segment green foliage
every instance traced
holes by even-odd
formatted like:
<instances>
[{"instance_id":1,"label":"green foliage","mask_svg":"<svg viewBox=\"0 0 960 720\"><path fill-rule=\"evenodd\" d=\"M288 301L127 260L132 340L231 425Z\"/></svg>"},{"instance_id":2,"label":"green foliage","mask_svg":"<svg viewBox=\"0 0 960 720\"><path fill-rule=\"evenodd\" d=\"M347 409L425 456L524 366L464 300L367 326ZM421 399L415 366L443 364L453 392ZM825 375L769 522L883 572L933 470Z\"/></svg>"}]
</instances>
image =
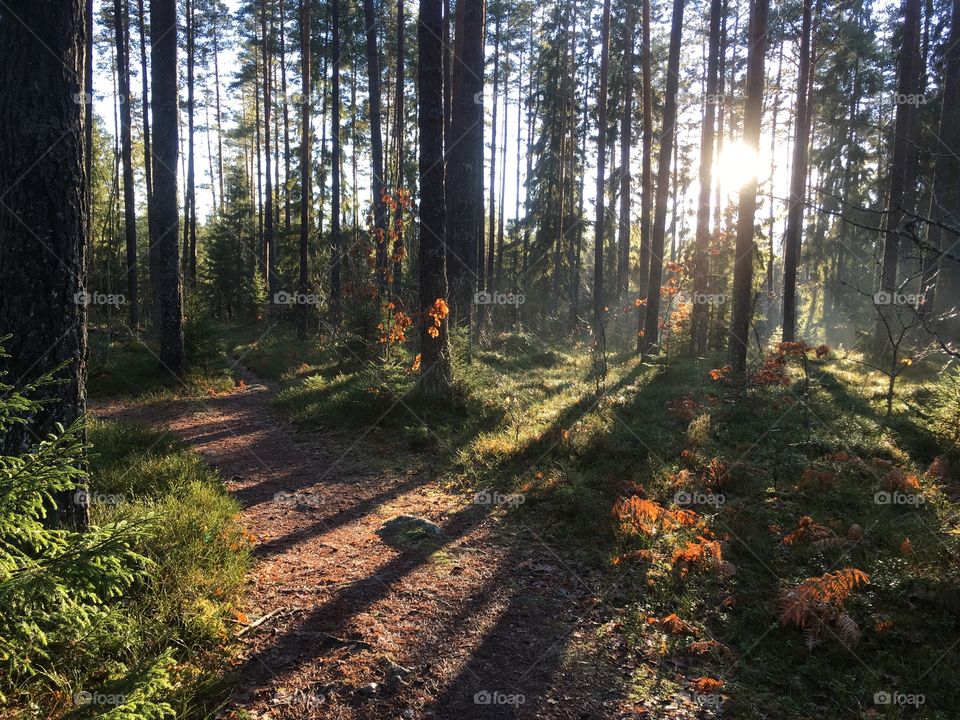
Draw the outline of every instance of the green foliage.
<instances>
[{"instance_id":1,"label":"green foliage","mask_svg":"<svg viewBox=\"0 0 960 720\"><path fill-rule=\"evenodd\" d=\"M249 559L247 536L236 521L239 504L225 493L216 474L171 436L136 425L97 422L92 426L89 477L84 465L85 444L79 426L62 430L19 457L0 456L0 702L12 708L32 708L38 713L76 718L97 717L137 720L196 714L222 691L221 670ZM90 530L82 533L48 526L46 519L55 498L82 492L90 504ZM24 394L0 383L0 433L39 407Z\"/></svg>"},{"instance_id":2,"label":"green foliage","mask_svg":"<svg viewBox=\"0 0 960 720\"><path fill-rule=\"evenodd\" d=\"M0 516L0 700L13 701L27 688L48 684L57 689L65 689L64 657L89 653L88 642L112 621L113 604L146 576L152 564L139 548L148 534L152 518L147 514L136 522L121 517L82 533L48 526L47 518L56 498L84 492L85 473L81 468L84 447L79 425L59 431L20 456L0 456L0 496L3 500ZM11 387L0 382L0 433L37 409L39 405ZM144 696L142 717L160 717L168 707ZM123 678L133 692L147 687L128 674ZM164 685L161 671L152 675L151 683Z\"/></svg>"}]
</instances>

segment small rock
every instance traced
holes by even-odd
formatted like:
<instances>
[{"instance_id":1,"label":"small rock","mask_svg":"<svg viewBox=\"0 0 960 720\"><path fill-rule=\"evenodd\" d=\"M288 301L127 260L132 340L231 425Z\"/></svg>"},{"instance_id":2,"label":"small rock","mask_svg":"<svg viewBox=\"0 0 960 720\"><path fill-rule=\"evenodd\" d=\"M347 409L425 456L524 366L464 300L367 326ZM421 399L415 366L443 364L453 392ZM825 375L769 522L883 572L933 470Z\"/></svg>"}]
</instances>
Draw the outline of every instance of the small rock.
<instances>
[{"instance_id":1,"label":"small rock","mask_svg":"<svg viewBox=\"0 0 960 720\"><path fill-rule=\"evenodd\" d=\"M439 538L444 535L443 530L437 525L429 520L409 515L400 515L384 523L377 532L384 541L390 544L403 546L408 545L414 545L421 541Z\"/></svg>"}]
</instances>

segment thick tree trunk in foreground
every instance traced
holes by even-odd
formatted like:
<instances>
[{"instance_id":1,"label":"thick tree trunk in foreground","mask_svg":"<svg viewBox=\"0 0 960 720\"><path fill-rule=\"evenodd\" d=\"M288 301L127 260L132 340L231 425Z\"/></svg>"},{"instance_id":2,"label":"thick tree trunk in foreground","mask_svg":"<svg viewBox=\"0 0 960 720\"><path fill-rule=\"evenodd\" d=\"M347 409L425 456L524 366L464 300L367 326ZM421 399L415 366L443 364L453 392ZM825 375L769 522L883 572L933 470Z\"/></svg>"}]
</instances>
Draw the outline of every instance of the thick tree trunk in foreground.
<instances>
[{"instance_id":1,"label":"thick tree trunk in foreground","mask_svg":"<svg viewBox=\"0 0 960 720\"><path fill-rule=\"evenodd\" d=\"M746 366L749 328L753 303L753 265L755 252L754 227L757 199L757 179L755 175L740 189L739 208L735 253L731 325L728 349L728 361L735 372L745 372ZM762 118L765 58L767 43L767 25L769 10L769 0L752 0L749 32L750 44L746 85L746 101L744 114L743 137L744 148L758 154Z\"/></svg>"},{"instance_id":2,"label":"thick tree trunk in foreground","mask_svg":"<svg viewBox=\"0 0 960 720\"><path fill-rule=\"evenodd\" d=\"M178 376L184 369L182 304L183 292L180 269L179 244L179 216L177 190L178 139L178 114L176 0L152 0L150 7L151 18L152 100L154 126L153 132L154 210L158 252L158 259L160 360L165 369Z\"/></svg>"},{"instance_id":3,"label":"thick tree trunk in foreground","mask_svg":"<svg viewBox=\"0 0 960 720\"><path fill-rule=\"evenodd\" d=\"M0 436L0 448L7 454L20 454L53 431L56 422L69 427L85 413L86 356L87 352L84 255L87 225L86 189L84 165L84 95L92 90L84 86L85 25L84 0L59 0L55 2L0 2L0 129L0 279L4 293L0 305L0 336L12 335L3 345L9 356L0 358L2 381L20 388L64 364L58 375L62 383L33 392L32 396L50 400L23 428L15 426ZM56 498L59 522L83 529L87 523L87 507L72 492Z\"/></svg>"},{"instance_id":4,"label":"thick tree trunk in foreground","mask_svg":"<svg viewBox=\"0 0 960 720\"><path fill-rule=\"evenodd\" d=\"M124 218L127 282L129 321L132 330L136 330L139 324L139 308L137 266L137 246L136 213L132 159L129 51L129 12L126 0L114 0L114 13L118 84L119 93L121 97L119 119L124 196Z\"/></svg>"},{"instance_id":5,"label":"thick tree trunk in foreground","mask_svg":"<svg viewBox=\"0 0 960 720\"><path fill-rule=\"evenodd\" d=\"M810 101L812 0L803 0L802 23L796 109L796 119L787 223L784 245L783 326L782 336L784 341L791 342L796 340L796 299L797 269L799 264L806 194L811 111Z\"/></svg>"},{"instance_id":6,"label":"thick tree trunk in foreground","mask_svg":"<svg viewBox=\"0 0 960 720\"><path fill-rule=\"evenodd\" d=\"M646 354L659 344L659 307L663 265L663 256L665 240L667 207L677 112L677 95L679 84L679 70L684 0L674 0L670 44L668 59L662 131L660 135L660 153L658 167L654 221L650 251L650 267L645 318L640 345L640 354Z\"/></svg>"},{"instance_id":7,"label":"thick tree trunk in foreground","mask_svg":"<svg viewBox=\"0 0 960 720\"><path fill-rule=\"evenodd\" d=\"M420 155L419 160L420 184L420 280L419 301L421 316L420 344L421 356L419 391L426 398L444 398L449 396L452 382L451 350L448 337L446 259L444 240L446 213L444 194L443 131L444 120L443 99L442 0L420 0L418 31L419 53L418 76L419 98L418 110Z\"/></svg>"},{"instance_id":8,"label":"thick tree trunk in foreground","mask_svg":"<svg viewBox=\"0 0 960 720\"><path fill-rule=\"evenodd\" d=\"M477 206L478 186L482 188L482 165L478 165L476 148L483 144L483 78L485 5L484 0L458 0L456 16L454 61L452 69L451 137L447 139L446 217L447 265L449 276L452 318L455 323L470 327L473 314L473 295L477 286L477 240L481 233L479 225L482 212Z\"/></svg>"},{"instance_id":9,"label":"thick tree trunk in foreground","mask_svg":"<svg viewBox=\"0 0 960 720\"><path fill-rule=\"evenodd\" d=\"M707 293L709 284L710 258L709 254L710 232L711 197L713 189L712 174L716 111L718 102L717 89L719 78L719 65L722 0L711 0L708 60L703 123L700 148L699 185L693 270L692 351L695 356L703 355L707 350L709 310L707 302Z\"/></svg>"}]
</instances>

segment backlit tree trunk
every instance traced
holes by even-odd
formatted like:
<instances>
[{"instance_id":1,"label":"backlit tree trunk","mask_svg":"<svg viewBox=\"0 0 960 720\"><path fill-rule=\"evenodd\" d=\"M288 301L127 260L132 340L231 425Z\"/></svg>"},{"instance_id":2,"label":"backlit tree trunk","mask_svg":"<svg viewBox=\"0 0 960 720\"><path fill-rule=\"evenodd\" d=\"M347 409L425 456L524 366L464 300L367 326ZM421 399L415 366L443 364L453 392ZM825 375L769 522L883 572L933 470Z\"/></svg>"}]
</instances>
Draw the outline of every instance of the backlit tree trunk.
<instances>
[{"instance_id":1,"label":"backlit tree trunk","mask_svg":"<svg viewBox=\"0 0 960 720\"><path fill-rule=\"evenodd\" d=\"M731 325L728 348L728 362L736 372L744 372L746 368L749 329L753 305L753 265L755 252L754 227L757 199L757 179L755 175L741 187L735 253ZM752 0L750 13L748 66L746 82L746 98L743 129L743 146L748 150L758 154L762 117L765 62L769 0Z\"/></svg>"},{"instance_id":2,"label":"backlit tree trunk","mask_svg":"<svg viewBox=\"0 0 960 720\"><path fill-rule=\"evenodd\" d=\"M810 95L812 0L803 0L801 37L796 108L796 120L786 234L784 240L783 330L783 340L789 342L796 340L796 304L797 267L799 263L806 192L808 155L811 113L809 105Z\"/></svg>"},{"instance_id":3,"label":"backlit tree trunk","mask_svg":"<svg viewBox=\"0 0 960 720\"><path fill-rule=\"evenodd\" d=\"M711 0L708 59L703 123L700 148L699 185L693 270L692 353L699 356L707 352L708 312L707 297L710 266L709 246L710 242L711 196L713 190L712 173L716 112L718 101L719 64L722 0Z\"/></svg>"},{"instance_id":4,"label":"backlit tree trunk","mask_svg":"<svg viewBox=\"0 0 960 720\"><path fill-rule=\"evenodd\" d=\"M659 344L659 306L662 277L667 207L677 111L677 95L679 84L679 70L684 0L674 0L663 117L663 125L660 135L660 152L657 179L654 220L650 251L650 267L645 318L640 345L640 354L646 354Z\"/></svg>"}]
</instances>

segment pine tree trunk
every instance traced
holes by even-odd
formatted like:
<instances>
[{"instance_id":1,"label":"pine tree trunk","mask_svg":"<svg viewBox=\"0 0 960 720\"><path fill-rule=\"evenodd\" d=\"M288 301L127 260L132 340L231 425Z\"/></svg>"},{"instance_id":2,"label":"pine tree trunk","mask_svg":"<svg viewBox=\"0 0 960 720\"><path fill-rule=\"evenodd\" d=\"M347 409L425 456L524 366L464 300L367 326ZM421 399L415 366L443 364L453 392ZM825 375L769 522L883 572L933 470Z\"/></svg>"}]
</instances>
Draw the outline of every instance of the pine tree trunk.
<instances>
[{"instance_id":1,"label":"pine tree trunk","mask_svg":"<svg viewBox=\"0 0 960 720\"><path fill-rule=\"evenodd\" d=\"M908 186L908 168L911 153L910 142L917 109L914 102L897 102L894 129L893 154L889 174L887 204L884 225L884 240L880 273L880 292L892 294L897 291L898 266L900 261L901 235L905 218L905 202L909 193ZM921 0L905 0L903 7L903 29L898 77L898 95L905 99L917 93L916 84L918 76L920 20ZM882 352L886 344L886 326L881 318L877 320L874 336L874 352ZM879 313L889 313L889 305L878 306Z\"/></svg>"},{"instance_id":2,"label":"pine tree trunk","mask_svg":"<svg viewBox=\"0 0 960 720\"><path fill-rule=\"evenodd\" d=\"M270 314L272 321L278 318L277 295L279 291L276 250L276 243L274 235L274 199L273 195L274 183L272 172L273 149L271 143L272 79L272 58L270 52L270 38L267 14L267 0L261 0L261 27L263 78L263 117L264 139L264 208L263 212L264 222L264 255L266 260L267 286L270 303Z\"/></svg>"},{"instance_id":3,"label":"pine tree trunk","mask_svg":"<svg viewBox=\"0 0 960 720\"><path fill-rule=\"evenodd\" d=\"M670 175L677 113L677 95L679 84L679 66L684 4L684 0L674 0L663 117L663 126L660 136L660 152L659 156L653 227L650 250L650 268L645 317L640 346L640 354L646 354L659 345L659 309L666 227L667 204L669 196Z\"/></svg>"},{"instance_id":4,"label":"pine tree trunk","mask_svg":"<svg viewBox=\"0 0 960 720\"><path fill-rule=\"evenodd\" d=\"M954 315L945 322L944 335L947 340L960 344L960 258L960 140L960 22L960 0L953 0L950 36L945 60L943 94L938 140L935 151L935 168L930 210L931 221L927 241L929 248L924 270L923 292L927 294L925 308L933 307L944 313Z\"/></svg>"},{"instance_id":5,"label":"pine tree trunk","mask_svg":"<svg viewBox=\"0 0 960 720\"><path fill-rule=\"evenodd\" d=\"M179 376L184 369L182 304L183 294L179 252L179 216L177 190L178 130L177 37L176 0L152 0L150 5L151 23L153 138L154 201L159 258L160 336L160 361L168 371Z\"/></svg>"},{"instance_id":6,"label":"pine tree trunk","mask_svg":"<svg viewBox=\"0 0 960 720\"><path fill-rule=\"evenodd\" d=\"M754 227L757 199L757 179L754 175L741 189L735 252L731 326L729 338L728 361L736 373L745 372L753 301L753 267L755 251ZM752 0L750 14L748 68L747 73L743 133L744 148L755 153L759 151L765 77L765 57L767 42L767 25L769 10L769 0Z\"/></svg>"},{"instance_id":7,"label":"pine tree trunk","mask_svg":"<svg viewBox=\"0 0 960 720\"><path fill-rule=\"evenodd\" d=\"M301 186L299 244L299 277L298 290L302 297L309 293L309 248L310 208L312 197L311 170L311 114L312 110L311 97L311 0L301 0L301 16L300 23L302 95L301 139L300 160ZM306 338L309 321L309 304L301 302L298 308L298 338L302 340Z\"/></svg>"},{"instance_id":8,"label":"pine tree trunk","mask_svg":"<svg viewBox=\"0 0 960 720\"><path fill-rule=\"evenodd\" d=\"M153 180L150 120L150 101L148 77L146 22L143 0L138 0L137 6L142 94L142 113L145 179L148 238L148 266L150 282L150 319L155 328L159 327L160 319L159 278L159 250L156 240L156 230L153 212Z\"/></svg>"},{"instance_id":9,"label":"pine tree trunk","mask_svg":"<svg viewBox=\"0 0 960 720\"><path fill-rule=\"evenodd\" d=\"M784 240L783 331L783 341L790 342L796 341L796 304L797 268L799 263L807 180L810 125L811 28L812 24L812 0L803 0L801 37L796 108L796 124L786 234Z\"/></svg>"},{"instance_id":10,"label":"pine tree trunk","mask_svg":"<svg viewBox=\"0 0 960 720\"><path fill-rule=\"evenodd\" d=\"M193 0L186 0L187 64L188 155L186 198L187 212L186 219L188 235L188 255L184 262L189 271L190 288L196 288L196 192L195 169L195 18Z\"/></svg>"},{"instance_id":11,"label":"pine tree trunk","mask_svg":"<svg viewBox=\"0 0 960 720\"><path fill-rule=\"evenodd\" d=\"M366 26L366 45L368 76L368 92L370 108L370 138L372 158L372 184L374 219L374 233L376 241L376 264L377 280L381 298L387 295L387 238L386 234L387 214L384 198L385 193L383 151L379 53L377 33L377 20L373 0L363 0L363 4Z\"/></svg>"},{"instance_id":12,"label":"pine tree trunk","mask_svg":"<svg viewBox=\"0 0 960 720\"><path fill-rule=\"evenodd\" d=\"M114 22L117 63L118 87L120 98L119 128L123 174L124 198L124 218L126 253L127 298L130 327L135 331L139 324L138 298L137 263L136 211L132 159L130 87L129 56L129 11L125 0L114 0Z\"/></svg>"},{"instance_id":13,"label":"pine tree trunk","mask_svg":"<svg viewBox=\"0 0 960 720\"><path fill-rule=\"evenodd\" d=\"M652 167L653 118L652 103L652 57L650 23L650 0L642 0L642 143L640 242L639 265L638 298L641 303L645 301L648 294L653 202ZM646 308L641 304L638 309L638 328L636 349L639 353L644 345L644 324Z\"/></svg>"},{"instance_id":14,"label":"pine tree trunk","mask_svg":"<svg viewBox=\"0 0 960 720\"><path fill-rule=\"evenodd\" d=\"M5 58L0 67L0 186L3 190L3 202L0 206L0 282L3 288L3 301L0 305L0 337L11 335L2 345L8 356L0 357L4 381L21 388L63 365L56 376L64 382L38 389L31 396L48 402L22 426L13 425L0 438L2 453L19 455L54 431L56 422L69 426L84 416L87 349L84 258L87 233L87 199L84 160L84 116L93 121L82 100L91 90L84 81L85 31L84 0L59 0L55 2L17 2L15 14L8 4L0 3L0 44ZM71 491L55 497L57 514L48 521L84 529L87 524L87 506Z\"/></svg>"},{"instance_id":15,"label":"pine tree trunk","mask_svg":"<svg viewBox=\"0 0 960 720\"><path fill-rule=\"evenodd\" d=\"M624 62L624 104L621 125L621 171L618 239L617 297L620 301L627 295L629 280L630 240L631 226L630 218L631 192L630 154L632 141L633 109L633 52L636 17L635 7L631 3L627 10Z\"/></svg>"},{"instance_id":16,"label":"pine tree trunk","mask_svg":"<svg viewBox=\"0 0 960 720\"><path fill-rule=\"evenodd\" d=\"M395 113L394 132L396 175L394 181L396 191L403 186L403 133L405 128L404 105L405 63L405 25L404 0L397 0L396 82L394 108ZM394 214L391 231L388 235L393 237L391 278L394 298L399 298L402 286L402 264L404 245L402 218L402 208L398 206Z\"/></svg>"},{"instance_id":17,"label":"pine tree trunk","mask_svg":"<svg viewBox=\"0 0 960 720\"><path fill-rule=\"evenodd\" d=\"M451 353L447 331L446 306L447 293L445 237L446 210L444 193L443 86L442 0L420 0L418 31L419 56L418 71L419 101L418 105L420 196L420 247L419 251L420 279L419 301L421 316L420 347L421 358L419 391L423 397L444 399L450 396L452 380Z\"/></svg>"},{"instance_id":18,"label":"pine tree trunk","mask_svg":"<svg viewBox=\"0 0 960 720\"><path fill-rule=\"evenodd\" d=\"M332 15L331 19L332 31L332 86L331 131L332 142L331 163L332 178L331 187L331 255L330 282L331 322L335 328L339 328L342 316L341 277L342 248L340 206L341 199L340 132L341 101L340 94L340 0L332 0Z\"/></svg>"},{"instance_id":19,"label":"pine tree trunk","mask_svg":"<svg viewBox=\"0 0 960 720\"><path fill-rule=\"evenodd\" d=\"M496 219L497 215L496 192L497 141L498 135L497 121L498 117L498 101L500 70L501 12L498 12L495 20L493 41L494 45L491 140L489 179L489 188L488 243L486 255L486 268L484 272L484 287L488 293L494 292L494 266ZM481 306L480 312L481 320L485 317L489 307Z\"/></svg>"},{"instance_id":20,"label":"pine tree trunk","mask_svg":"<svg viewBox=\"0 0 960 720\"><path fill-rule=\"evenodd\" d=\"M219 41L218 22L216 17L213 17L212 40L213 46L212 50L215 86L215 104L217 135L217 161L220 204L219 209L221 216L224 212L225 206L224 183L223 142L222 116L220 86L219 57Z\"/></svg>"},{"instance_id":21,"label":"pine tree trunk","mask_svg":"<svg viewBox=\"0 0 960 720\"><path fill-rule=\"evenodd\" d=\"M707 298L710 267L709 246L710 242L711 198L713 187L712 172L716 110L718 103L717 87L719 79L719 63L722 5L722 0L711 0L706 87L706 96L704 100L704 115L700 148L699 185L693 270L692 349L694 356L703 355L707 350L708 323L709 319Z\"/></svg>"},{"instance_id":22,"label":"pine tree trunk","mask_svg":"<svg viewBox=\"0 0 960 720\"><path fill-rule=\"evenodd\" d=\"M280 66L283 115L284 169L283 197L284 201L284 227L287 232L291 230L291 202L290 191L291 177L290 160L291 156L290 137L289 101L287 83L285 19L283 0L279 0L278 12L279 18Z\"/></svg>"},{"instance_id":23,"label":"pine tree trunk","mask_svg":"<svg viewBox=\"0 0 960 720\"><path fill-rule=\"evenodd\" d=\"M483 145L483 106L482 101L483 79L485 5L484 0L458 0L455 33L455 62L452 67L451 136L447 158L446 207L447 263L449 272L452 322L467 327L472 325L474 293L477 287L478 261L477 241L482 232L480 225L481 210L477 205L477 188L483 186L482 163L478 168L476 148Z\"/></svg>"},{"instance_id":24,"label":"pine tree trunk","mask_svg":"<svg viewBox=\"0 0 960 720\"><path fill-rule=\"evenodd\" d=\"M595 338L601 336L603 328L604 298L604 262L605 184L607 134L607 99L609 63L610 11L611 0L604 0L601 30L601 56L598 100L598 135L595 232L593 289L593 326Z\"/></svg>"}]
</instances>

